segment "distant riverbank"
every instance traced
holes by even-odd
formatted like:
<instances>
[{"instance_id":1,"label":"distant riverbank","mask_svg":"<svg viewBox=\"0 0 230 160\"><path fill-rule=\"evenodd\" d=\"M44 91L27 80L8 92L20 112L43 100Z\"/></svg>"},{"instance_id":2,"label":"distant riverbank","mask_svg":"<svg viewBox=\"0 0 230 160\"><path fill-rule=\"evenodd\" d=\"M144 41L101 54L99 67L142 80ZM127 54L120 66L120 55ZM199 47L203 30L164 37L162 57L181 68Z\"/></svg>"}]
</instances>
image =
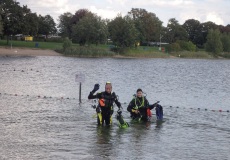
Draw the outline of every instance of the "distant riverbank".
<instances>
[{"instance_id":1,"label":"distant riverbank","mask_svg":"<svg viewBox=\"0 0 230 160\"><path fill-rule=\"evenodd\" d=\"M61 54L49 49L40 49L24 48L14 48L14 47L12 48L0 47L0 56L61 56Z\"/></svg>"},{"instance_id":2,"label":"distant riverbank","mask_svg":"<svg viewBox=\"0 0 230 160\"><path fill-rule=\"evenodd\" d=\"M77 57L79 56L75 55L67 55L59 53L51 49L41 49L35 48L17 47L2 47L4 46L0 47L0 56L70 56ZM158 53L154 54L155 53L150 54L146 54L144 51L142 55L142 53L129 53L125 55L115 54L117 55L106 56L104 57L123 58L186 58L205 59L215 58L213 57L204 52L182 52L162 55ZM222 59L224 57L217 57ZM87 57L93 57L91 56L84 56ZM84 57L82 54L80 57ZM102 57L100 56L95 56L98 57Z\"/></svg>"}]
</instances>

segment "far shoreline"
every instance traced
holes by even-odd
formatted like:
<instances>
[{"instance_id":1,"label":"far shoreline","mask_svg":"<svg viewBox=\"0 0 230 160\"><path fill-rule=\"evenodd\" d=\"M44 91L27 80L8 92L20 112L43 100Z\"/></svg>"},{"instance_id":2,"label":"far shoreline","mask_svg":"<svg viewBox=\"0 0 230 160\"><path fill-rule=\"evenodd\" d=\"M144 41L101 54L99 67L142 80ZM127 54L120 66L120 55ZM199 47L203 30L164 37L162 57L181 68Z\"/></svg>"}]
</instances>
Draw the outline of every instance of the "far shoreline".
<instances>
[{"instance_id":1,"label":"far shoreline","mask_svg":"<svg viewBox=\"0 0 230 160\"><path fill-rule=\"evenodd\" d=\"M52 50L48 49L44 49L28 48L23 48L11 47L13 48L5 47L0 47L0 56L63 56L63 55Z\"/></svg>"},{"instance_id":2,"label":"far shoreline","mask_svg":"<svg viewBox=\"0 0 230 160\"><path fill-rule=\"evenodd\" d=\"M179 58L186 59L227 59L222 57L212 58L207 58L183 57L184 58L171 55L167 57L159 57L133 56L128 56L118 55L102 57L98 56L95 57L79 56L64 55L55 51L51 49L30 48L22 47L11 47L13 48L8 47L0 46L0 57L7 56L60 56L67 57L86 58L107 58L126 59L146 59L150 58L157 59L155 58L166 59L181 59Z\"/></svg>"},{"instance_id":3,"label":"far shoreline","mask_svg":"<svg viewBox=\"0 0 230 160\"><path fill-rule=\"evenodd\" d=\"M117 55L109 57L86 57L82 56L78 57L79 56L64 55L53 50L49 49L30 48L14 47L12 48L0 46L0 56L64 56L69 57L86 58L109 58L126 59L137 59L154 58L158 58L156 57L152 57L136 56L137 57L129 56ZM171 56L169 57L165 57L168 58L179 58L177 57Z\"/></svg>"}]
</instances>

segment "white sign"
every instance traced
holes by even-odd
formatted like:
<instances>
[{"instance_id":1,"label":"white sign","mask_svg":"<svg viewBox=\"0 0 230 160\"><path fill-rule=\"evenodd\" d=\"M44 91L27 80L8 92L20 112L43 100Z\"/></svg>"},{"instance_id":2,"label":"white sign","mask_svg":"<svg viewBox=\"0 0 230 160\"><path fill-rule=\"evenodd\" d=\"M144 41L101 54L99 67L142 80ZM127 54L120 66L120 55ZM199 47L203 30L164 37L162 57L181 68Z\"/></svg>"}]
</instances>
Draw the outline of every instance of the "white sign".
<instances>
[{"instance_id":1,"label":"white sign","mask_svg":"<svg viewBox=\"0 0 230 160\"><path fill-rule=\"evenodd\" d=\"M75 80L76 82L80 82L81 83L85 81L85 75L81 73L75 75Z\"/></svg>"}]
</instances>

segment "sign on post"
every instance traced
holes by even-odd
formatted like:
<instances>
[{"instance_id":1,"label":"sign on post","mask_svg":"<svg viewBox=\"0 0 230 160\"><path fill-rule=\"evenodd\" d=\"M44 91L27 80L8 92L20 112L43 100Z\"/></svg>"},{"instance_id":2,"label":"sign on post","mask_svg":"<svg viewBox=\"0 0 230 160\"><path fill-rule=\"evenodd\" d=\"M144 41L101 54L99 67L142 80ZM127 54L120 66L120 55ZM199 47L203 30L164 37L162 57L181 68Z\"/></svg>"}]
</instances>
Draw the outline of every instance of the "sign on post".
<instances>
[{"instance_id":1,"label":"sign on post","mask_svg":"<svg viewBox=\"0 0 230 160\"><path fill-rule=\"evenodd\" d=\"M75 81L78 82L83 83L85 80L85 75L81 73L77 74L75 76Z\"/></svg>"},{"instance_id":2,"label":"sign on post","mask_svg":"<svg viewBox=\"0 0 230 160\"><path fill-rule=\"evenodd\" d=\"M79 90L79 103L81 103L81 82L82 84L85 80L85 75L81 73L77 74L75 76L75 81L80 83Z\"/></svg>"}]
</instances>

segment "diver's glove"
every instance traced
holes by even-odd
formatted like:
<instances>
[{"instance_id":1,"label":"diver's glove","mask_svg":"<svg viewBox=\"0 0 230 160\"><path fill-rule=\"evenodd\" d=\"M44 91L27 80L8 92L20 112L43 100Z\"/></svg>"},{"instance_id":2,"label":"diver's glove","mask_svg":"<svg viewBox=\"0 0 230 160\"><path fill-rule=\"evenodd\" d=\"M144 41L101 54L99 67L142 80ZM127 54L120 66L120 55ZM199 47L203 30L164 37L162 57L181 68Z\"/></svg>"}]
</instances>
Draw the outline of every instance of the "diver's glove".
<instances>
[{"instance_id":1,"label":"diver's glove","mask_svg":"<svg viewBox=\"0 0 230 160\"><path fill-rule=\"evenodd\" d=\"M158 101L152 105L154 107L152 108L156 108L159 104L157 104L161 101Z\"/></svg>"},{"instance_id":2,"label":"diver's glove","mask_svg":"<svg viewBox=\"0 0 230 160\"><path fill-rule=\"evenodd\" d=\"M120 107L117 112L119 115L123 112L122 111Z\"/></svg>"},{"instance_id":3,"label":"diver's glove","mask_svg":"<svg viewBox=\"0 0 230 160\"><path fill-rule=\"evenodd\" d=\"M94 93L99 89L100 85L99 84L95 84L94 87L95 88L91 91Z\"/></svg>"}]
</instances>

